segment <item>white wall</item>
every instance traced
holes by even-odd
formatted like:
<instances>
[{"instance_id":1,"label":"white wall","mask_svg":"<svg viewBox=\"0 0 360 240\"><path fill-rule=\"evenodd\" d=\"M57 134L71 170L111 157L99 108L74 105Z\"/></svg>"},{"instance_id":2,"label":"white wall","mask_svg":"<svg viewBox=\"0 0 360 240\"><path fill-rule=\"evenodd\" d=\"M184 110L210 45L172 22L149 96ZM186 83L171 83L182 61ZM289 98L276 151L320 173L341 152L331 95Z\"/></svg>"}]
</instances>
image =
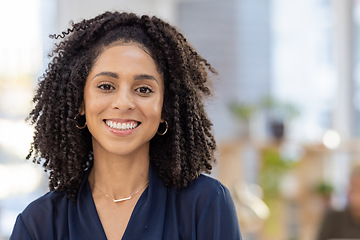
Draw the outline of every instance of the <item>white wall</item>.
<instances>
[{"instance_id":1,"label":"white wall","mask_svg":"<svg viewBox=\"0 0 360 240\"><path fill-rule=\"evenodd\" d=\"M59 32L63 31L69 27L70 20L71 21L77 22L83 19L91 18L102 13L106 11L129 11L141 14L155 15L163 19L172 23L175 21L176 17L175 10L176 4L176 0L104 0L98 1L100 0L57 0L57 31Z\"/></svg>"}]
</instances>

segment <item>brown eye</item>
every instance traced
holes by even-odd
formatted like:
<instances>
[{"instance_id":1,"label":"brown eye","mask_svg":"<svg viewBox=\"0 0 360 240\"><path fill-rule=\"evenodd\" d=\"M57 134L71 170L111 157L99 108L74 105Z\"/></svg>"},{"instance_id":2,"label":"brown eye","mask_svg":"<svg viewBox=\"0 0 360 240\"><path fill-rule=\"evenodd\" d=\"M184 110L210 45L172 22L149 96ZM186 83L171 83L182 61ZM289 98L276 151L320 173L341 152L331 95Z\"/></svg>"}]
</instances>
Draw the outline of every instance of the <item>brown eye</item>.
<instances>
[{"instance_id":1,"label":"brown eye","mask_svg":"<svg viewBox=\"0 0 360 240\"><path fill-rule=\"evenodd\" d=\"M114 88L112 85L108 84L102 84L97 87L101 89L101 90L108 91L115 89Z\"/></svg>"},{"instance_id":2,"label":"brown eye","mask_svg":"<svg viewBox=\"0 0 360 240\"><path fill-rule=\"evenodd\" d=\"M149 94L153 92L149 87L142 86L144 87L140 87L136 89L136 91L142 94Z\"/></svg>"}]
</instances>

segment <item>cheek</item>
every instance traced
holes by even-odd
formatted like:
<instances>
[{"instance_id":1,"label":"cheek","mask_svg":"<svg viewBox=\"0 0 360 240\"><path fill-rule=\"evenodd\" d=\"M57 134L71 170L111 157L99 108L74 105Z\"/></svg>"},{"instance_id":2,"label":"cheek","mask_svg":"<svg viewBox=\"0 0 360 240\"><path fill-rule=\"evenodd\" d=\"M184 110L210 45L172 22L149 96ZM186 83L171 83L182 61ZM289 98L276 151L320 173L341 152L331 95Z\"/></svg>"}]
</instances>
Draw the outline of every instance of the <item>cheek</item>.
<instances>
[{"instance_id":1,"label":"cheek","mask_svg":"<svg viewBox=\"0 0 360 240\"><path fill-rule=\"evenodd\" d=\"M138 102L138 108L139 106L142 110L142 111L147 113L148 117L161 119L162 108L163 106L163 100L162 96L153 99L150 101L146 99L141 100L143 101Z\"/></svg>"},{"instance_id":2,"label":"cheek","mask_svg":"<svg viewBox=\"0 0 360 240\"><path fill-rule=\"evenodd\" d=\"M163 97L159 98L153 106L153 110L155 114L161 118L162 109L163 105L163 98L161 98Z\"/></svg>"},{"instance_id":3,"label":"cheek","mask_svg":"<svg viewBox=\"0 0 360 240\"><path fill-rule=\"evenodd\" d=\"M85 92L84 96L85 114L91 114L91 113L99 111L104 105L108 104L108 99L103 97L98 96L96 93L90 91L86 91L88 92Z\"/></svg>"},{"instance_id":4,"label":"cheek","mask_svg":"<svg viewBox=\"0 0 360 240\"><path fill-rule=\"evenodd\" d=\"M98 108L97 104L98 105L96 101L92 101L94 100L90 98L86 99L85 100L85 115L89 116L92 112L96 111L97 107Z\"/></svg>"},{"instance_id":5,"label":"cheek","mask_svg":"<svg viewBox=\"0 0 360 240\"><path fill-rule=\"evenodd\" d=\"M160 100L155 104L154 105L153 111L157 113L158 115L159 113L161 118L161 115L162 109L163 103L163 102L164 101Z\"/></svg>"}]
</instances>

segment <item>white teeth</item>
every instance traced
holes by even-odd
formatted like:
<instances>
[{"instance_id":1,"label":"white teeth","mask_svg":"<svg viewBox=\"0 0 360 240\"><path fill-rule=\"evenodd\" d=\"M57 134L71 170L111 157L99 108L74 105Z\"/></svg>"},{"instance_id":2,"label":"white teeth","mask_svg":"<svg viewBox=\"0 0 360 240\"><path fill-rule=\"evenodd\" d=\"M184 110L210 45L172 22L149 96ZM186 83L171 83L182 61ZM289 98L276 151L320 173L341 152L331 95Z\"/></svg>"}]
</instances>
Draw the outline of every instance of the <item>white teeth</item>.
<instances>
[{"instance_id":1,"label":"white teeth","mask_svg":"<svg viewBox=\"0 0 360 240\"><path fill-rule=\"evenodd\" d=\"M108 120L106 122L107 126L110 126L108 127L120 130L128 130L136 128L136 127L140 124L136 122L126 123L121 123Z\"/></svg>"}]
</instances>

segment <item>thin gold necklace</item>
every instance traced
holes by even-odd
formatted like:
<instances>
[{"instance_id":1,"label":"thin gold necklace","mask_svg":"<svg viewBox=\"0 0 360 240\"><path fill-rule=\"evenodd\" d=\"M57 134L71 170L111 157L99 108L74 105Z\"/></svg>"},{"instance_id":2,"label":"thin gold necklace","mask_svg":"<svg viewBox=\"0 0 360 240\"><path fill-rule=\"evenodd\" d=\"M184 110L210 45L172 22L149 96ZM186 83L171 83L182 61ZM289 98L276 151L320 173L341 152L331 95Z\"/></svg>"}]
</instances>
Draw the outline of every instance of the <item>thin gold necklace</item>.
<instances>
[{"instance_id":1,"label":"thin gold necklace","mask_svg":"<svg viewBox=\"0 0 360 240\"><path fill-rule=\"evenodd\" d=\"M113 198L106 194L105 192L98 188L106 197L110 199L115 203L121 202L125 201L130 200L138 193L148 185L149 181L149 179L143 186L129 196L124 198L116 199ZM95 188L95 184L89 179L89 181L91 184L93 188Z\"/></svg>"}]
</instances>

